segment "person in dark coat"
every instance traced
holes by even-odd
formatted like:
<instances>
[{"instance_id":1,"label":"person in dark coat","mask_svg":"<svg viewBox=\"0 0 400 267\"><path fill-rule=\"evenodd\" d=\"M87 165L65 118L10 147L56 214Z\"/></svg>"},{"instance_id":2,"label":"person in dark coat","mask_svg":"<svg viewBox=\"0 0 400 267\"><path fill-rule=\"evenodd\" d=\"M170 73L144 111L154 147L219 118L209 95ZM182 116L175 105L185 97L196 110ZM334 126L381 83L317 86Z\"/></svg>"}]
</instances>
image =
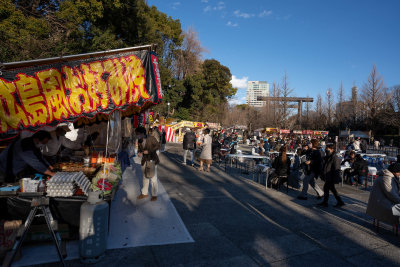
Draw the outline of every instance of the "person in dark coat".
<instances>
[{"instance_id":1,"label":"person in dark coat","mask_svg":"<svg viewBox=\"0 0 400 267\"><path fill-rule=\"evenodd\" d=\"M55 175L53 168L47 160L43 158L42 154L40 149L51 139L50 133L46 131L38 131L30 137L23 139L16 139L4 150L0 154L0 182L13 183L24 177L25 175L37 172L50 176Z\"/></svg>"},{"instance_id":2,"label":"person in dark coat","mask_svg":"<svg viewBox=\"0 0 400 267\"><path fill-rule=\"evenodd\" d=\"M307 151L307 160L305 163L305 173L306 175L303 181L303 188L301 194L297 198L301 200L307 200L307 194L309 183L313 188L317 194L318 199L322 198L323 192L317 184L316 185L315 179L320 175L322 164L322 157L321 152L319 148L319 141L316 139L311 139L311 151L310 148L308 153Z\"/></svg>"},{"instance_id":3,"label":"person in dark coat","mask_svg":"<svg viewBox=\"0 0 400 267\"><path fill-rule=\"evenodd\" d=\"M362 139L360 146L360 147L362 151L362 153L366 153L368 145L367 146L367 141L364 139Z\"/></svg>"},{"instance_id":4,"label":"person in dark coat","mask_svg":"<svg viewBox=\"0 0 400 267\"><path fill-rule=\"evenodd\" d=\"M186 165L187 153L189 152L191 155L191 165L194 166L194 150L196 147L196 136L194 132L189 128L187 128L183 140L183 147L184 151L183 158L183 164Z\"/></svg>"},{"instance_id":5,"label":"person in dark coat","mask_svg":"<svg viewBox=\"0 0 400 267\"><path fill-rule=\"evenodd\" d=\"M166 133L164 129L162 129L161 140L161 147L160 151L163 152L165 151L166 139Z\"/></svg>"},{"instance_id":6,"label":"person in dark coat","mask_svg":"<svg viewBox=\"0 0 400 267\"><path fill-rule=\"evenodd\" d=\"M346 162L350 168L345 169L343 173L344 181L349 184L352 184L352 180L351 177L355 175L354 165L356 154L354 151L346 151L346 153L344 157L344 159L341 164L342 165L346 166Z\"/></svg>"},{"instance_id":7,"label":"person in dark coat","mask_svg":"<svg viewBox=\"0 0 400 267\"><path fill-rule=\"evenodd\" d=\"M277 187L285 182L287 182L287 180L290 174L290 160L287 156L287 145L282 145L279 151L279 156L275 158L272 164L272 166L274 169L274 173L273 177L278 177L277 182L273 183L273 186Z\"/></svg>"},{"instance_id":8,"label":"person in dark coat","mask_svg":"<svg viewBox=\"0 0 400 267\"><path fill-rule=\"evenodd\" d=\"M328 207L329 191L331 191L336 199L338 203L333 207L341 207L345 204L340 197L336 191L335 184L339 183L341 179L340 176L340 160L337 156L335 152L334 145L330 144L326 146L326 157L325 155L321 176L325 183L323 188L324 192L324 198L322 202L318 204L319 206Z\"/></svg>"},{"instance_id":9,"label":"person in dark coat","mask_svg":"<svg viewBox=\"0 0 400 267\"><path fill-rule=\"evenodd\" d=\"M354 171L350 174L350 180L351 184L354 184L355 182L355 176L357 176L357 178L356 178L359 184L363 185L364 181L368 174L368 162L362 158L363 157L359 154L356 154L353 166Z\"/></svg>"},{"instance_id":10,"label":"person in dark coat","mask_svg":"<svg viewBox=\"0 0 400 267\"><path fill-rule=\"evenodd\" d=\"M221 144L219 141L218 135L214 135L212 139L212 154L213 158L214 158L219 162L221 160L220 157L220 153L222 145Z\"/></svg>"}]
</instances>

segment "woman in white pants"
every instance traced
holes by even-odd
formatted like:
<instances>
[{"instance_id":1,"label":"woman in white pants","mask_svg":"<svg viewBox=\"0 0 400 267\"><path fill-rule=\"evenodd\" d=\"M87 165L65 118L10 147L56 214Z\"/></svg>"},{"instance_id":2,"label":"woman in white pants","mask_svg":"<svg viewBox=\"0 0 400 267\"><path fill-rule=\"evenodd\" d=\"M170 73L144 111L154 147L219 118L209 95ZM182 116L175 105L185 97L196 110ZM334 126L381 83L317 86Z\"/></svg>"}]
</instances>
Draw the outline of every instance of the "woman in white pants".
<instances>
[{"instance_id":1,"label":"woman in white pants","mask_svg":"<svg viewBox=\"0 0 400 267\"><path fill-rule=\"evenodd\" d=\"M146 137L146 130L142 127L138 127L136 131L138 138L138 156L142 157L141 162L142 173L143 173L141 193L137 198L142 199L147 198L149 194L149 184L151 184L151 201L156 201L157 199L158 188L157 167L159 163L159 158L157 154L160 144L155 137L151 135L151 130L150 128L149 133ZM152 170L146 172L146 167L151 166ZM151 174L151 176L148 175Z\"/></svg>"}]
</instances>

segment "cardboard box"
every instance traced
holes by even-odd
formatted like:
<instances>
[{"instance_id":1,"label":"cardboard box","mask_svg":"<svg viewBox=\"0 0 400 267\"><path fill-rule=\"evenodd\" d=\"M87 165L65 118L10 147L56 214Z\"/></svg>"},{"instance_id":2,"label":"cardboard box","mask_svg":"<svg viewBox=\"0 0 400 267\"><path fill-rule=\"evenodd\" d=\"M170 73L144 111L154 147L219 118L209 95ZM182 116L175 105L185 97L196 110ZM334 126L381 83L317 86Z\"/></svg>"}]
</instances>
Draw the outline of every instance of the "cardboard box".
<instances>
[{"instance_id":1,"label":"cardboard box","mask_svg":"<svg viewBox=\"0 0 400 267\"><path fill-rule=\"evenodd\" d=\"M17 220L9 221L2 220L1 222L0 220L0 258L4 257L7 251L11 250L16 240L17 234L22 222L21 220Z\"/></svg>"}]
</instances>

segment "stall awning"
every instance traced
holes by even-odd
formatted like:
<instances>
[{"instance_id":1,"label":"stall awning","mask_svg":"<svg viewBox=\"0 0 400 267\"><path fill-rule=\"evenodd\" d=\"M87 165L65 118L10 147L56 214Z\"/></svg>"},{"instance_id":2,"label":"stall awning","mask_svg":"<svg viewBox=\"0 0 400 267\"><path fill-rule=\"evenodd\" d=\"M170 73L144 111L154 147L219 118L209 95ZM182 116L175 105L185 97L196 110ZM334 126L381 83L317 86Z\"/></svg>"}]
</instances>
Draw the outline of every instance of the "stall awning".
<instances>
[{"instance_id":1,"label":"stall awning","mask_svg":"<svg viewBox=\"0 0 400 267\"><path fill-rule=\"evenodd\" d=\"M108 115L117 109L123 111L137 112L144 106L160 103L162 98L161 82L157 57L152 50L153 46L136 47L56 58L44 59L21 62L5 63L0 75L0 141L15 136L22 130L36 131L46 125L54 126L62 122L74 122L83 117L83 121L93 119L99 114Z\"/></svg>"}]
</instances>

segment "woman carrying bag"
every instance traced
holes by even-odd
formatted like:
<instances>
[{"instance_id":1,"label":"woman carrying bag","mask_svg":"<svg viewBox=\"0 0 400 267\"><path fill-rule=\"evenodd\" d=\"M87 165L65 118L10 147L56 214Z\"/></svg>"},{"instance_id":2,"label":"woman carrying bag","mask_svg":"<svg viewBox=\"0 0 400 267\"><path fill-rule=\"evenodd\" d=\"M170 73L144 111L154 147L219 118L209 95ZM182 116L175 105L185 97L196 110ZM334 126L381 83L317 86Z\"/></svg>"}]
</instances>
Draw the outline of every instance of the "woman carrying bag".
<instances>
[{"instance_id":1,"label":"woman carrying bag","mask_svg":"<svg viewBox=\"0 0 400 267\"><path fill-rule=\"evenodd\" d=\"M279 188L282 183L287 182L287 180L290 174L290 167L291 163L287 156L287 147L288 146L284 145L279 149L279 156L275 158L272 164L272 166L274 169L274 173L272 174L271 183L272 187L277 188Z\"/></svg>"},{"instance_id":2,"label":"woman carrying bag","mask_svg":"<svg viewBox=\"0 0 400 267\"><path fill-rule=\"evenodd\" d=\"M206 164L207 166L206 172L210 172L210 166L212 163L212 139L210 135L210 130L207 128L203 130L204 135L203 142L200 146L202 150L199 158L200 164L199 171L203 171L203 165Z\"/></svg>"},{"instance_id":3,"label":"woman carrying bag","mask_svg":"<svg viewBox=\"0 0 400 267\"><path fill-rule=\"evenodd\" d=\"M143 199L148 197L149 183L151 184L151 192L152 196L151 201L156 201L157 199L158 188L157 173L157 166L159 163L159 159L156 151L160 148L160 144L155 137L151 135L152 133L152 129L149 130L149 133L146 137L146 131L144 127L140 127L136 129L138 141L138 156L142 157L141 162L141 166L143 174L141 193L137 198L139 199Z\"/></svg>"},{"instance_id":4,"label":"woman carrying bag","mask_svg":"<svg viewBox=\"0 0 400 267\"><path fill-rule=\"evenodd\" d=\"M325 182L323 189L324 191L324 198L322 202L317 205L323 207L328 207L329 191L331 191L336 199L337 203L334 207L340 208L345 205L341 198L338 194L334 185L340 183L341 179L340 172L340 160L337 156L335 152L334 145L330 144L326 146L326 155L324 159L322 172L321 175L322 178Z\"/></svg>"}]
</instances>

